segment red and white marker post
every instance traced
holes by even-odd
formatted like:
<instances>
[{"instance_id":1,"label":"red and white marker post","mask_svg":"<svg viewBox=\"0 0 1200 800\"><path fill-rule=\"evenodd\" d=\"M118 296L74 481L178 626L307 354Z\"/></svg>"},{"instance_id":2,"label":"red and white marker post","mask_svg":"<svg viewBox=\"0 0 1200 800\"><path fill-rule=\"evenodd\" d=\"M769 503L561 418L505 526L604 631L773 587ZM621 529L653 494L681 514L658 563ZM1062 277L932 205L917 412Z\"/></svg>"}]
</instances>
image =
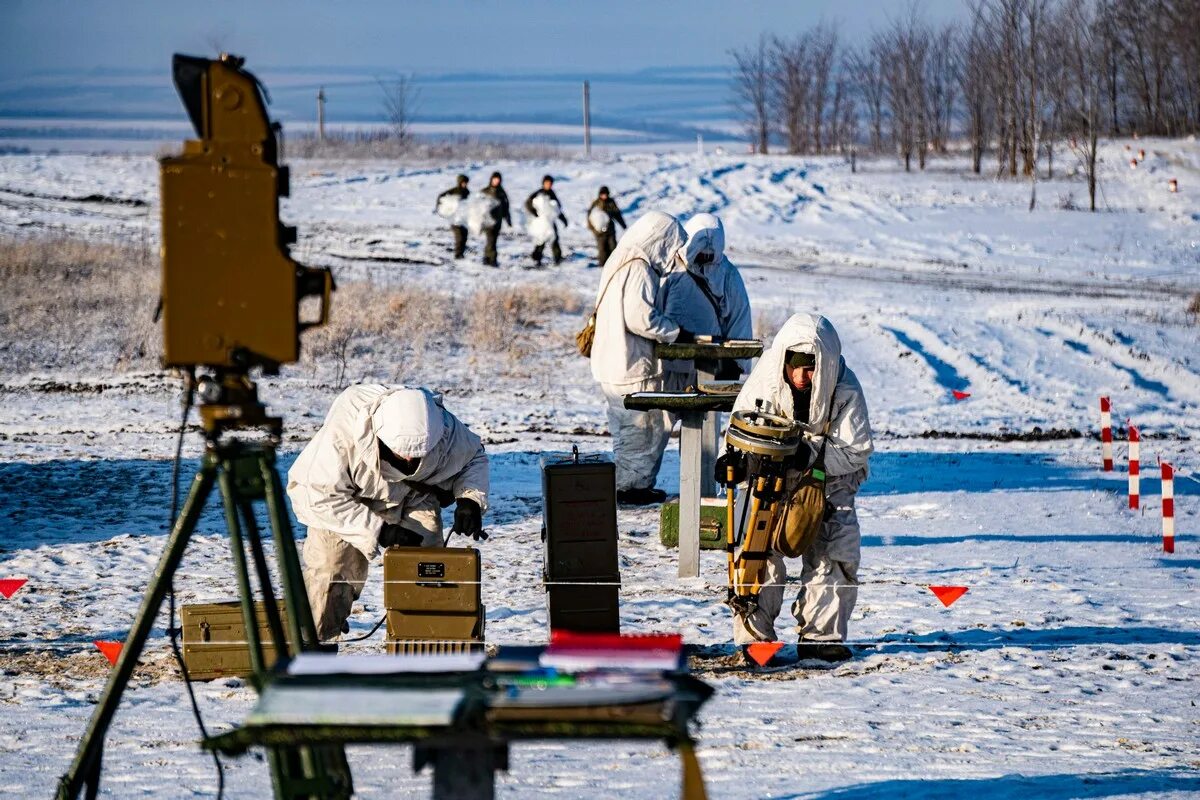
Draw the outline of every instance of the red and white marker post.
<instances>
[{"instance_id":1,"label":"red and white marker post","mask_svg":"<svg viewBox=\"0 0 1200 800\"><path fill-rule=\"evenodd\" d=\"M1174 472L1173 467L1163 460L1160 464L1161 470L1161 493L1162 509L1163 553L1174 553L1175 524L1174 517L1174 497L1173 482Z\"/></svg>"},{"instance_id":2,"label":"red and white marker post","mask_svg":"<svg viewBox=\"0 0 1200 800\"><path fill-rule=\"evenodd\" d=\"M1113 471L1114 465L1113 456L1111 406L1109 396L1100 397L1102 455L1103 463L1103 471L1108 472Z\"/></svg>"},{"instance_id":3,"label":"red and white marker post","mask_svg":"<svg viewBox=\"0 0 1200 800\"><path fill-rule=\"evenodd\" d=\"M1133 510L1139 509L1140 503L1140 436L1136 427L1128 422L1128 457L1129 461L1128 482L1129 508Z\"/></svg>"}]
</instances>

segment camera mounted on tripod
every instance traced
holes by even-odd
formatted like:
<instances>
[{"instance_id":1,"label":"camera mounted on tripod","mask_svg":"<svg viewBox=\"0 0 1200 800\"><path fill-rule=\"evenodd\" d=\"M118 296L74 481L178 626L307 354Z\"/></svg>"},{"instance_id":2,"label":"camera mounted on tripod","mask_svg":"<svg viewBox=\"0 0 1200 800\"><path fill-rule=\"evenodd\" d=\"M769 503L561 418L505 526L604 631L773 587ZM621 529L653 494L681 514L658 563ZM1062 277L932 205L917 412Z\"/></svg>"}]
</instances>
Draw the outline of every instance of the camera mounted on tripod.
<instances>
[{"instance_id":1,"label":"camera mounted on tripod","mask_svg":"<svg viewBox=\"0 0 1200 800\"><path fill-rule=\"evenodd\" d=\"M161 158L163 366L183 369L200 402L201 423L210 439L232 429L264 428L278 437L282 420L267 415L249 373L256 368L267 374L277 374L281 365L299 360L301 331L327 323L334 282L329 269L304 267L292 259L288 250L296 240L296 230L279 221L279 198L289 195L289 169L279 164L281 128L267 117L263 88L254 75L243 69L244 60L227 54L211 59L175 54L172 64L175 85L199 139L185 141L181 154ZM320 298L316 319L301 321L300 302L305 297Z\"/></svg>"}]
</instances>

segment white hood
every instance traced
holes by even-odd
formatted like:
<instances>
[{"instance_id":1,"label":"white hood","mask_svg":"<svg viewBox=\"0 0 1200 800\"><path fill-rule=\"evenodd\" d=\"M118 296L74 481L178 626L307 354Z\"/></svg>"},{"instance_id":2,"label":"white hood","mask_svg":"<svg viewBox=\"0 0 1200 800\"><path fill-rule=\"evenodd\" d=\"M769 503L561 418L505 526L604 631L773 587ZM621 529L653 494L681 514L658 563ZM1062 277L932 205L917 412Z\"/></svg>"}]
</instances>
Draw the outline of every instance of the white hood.
<instances>
[{"instance_id":1,"label":"white hood","mask_svg":"<svg viewBox=\"0 0 1200 800\"><path fill-rule=\"evenodd\" d=\"M688 236L686 254L688 269L705 277L719 265L724 257L725 237L722 221L716 215L705 213L693 215L683 227ZM705 252L711 253L713 257L709 263L703 266L695 264L698 255Z\"/></svg>"},{"instance_id":2,"label":"white hood","mask_svg":"<svg viewBox=\"0 0 1200 800\"><path fill-rule=\"evenodd\" d=\"M762 399L766 410L794 419L793 394L784 374L784 362L787 351L812 353L815 357L813 386L806 430L815 434L824 434L830 418L832 396L842 367L840 338L831 324L824 316L800 313L792 316L777 333L769 349L764 353L741 391L735 404L735 410L755 408L755 399Z\"/></svg>"},{"instance_id":3,"label":"white hood","mask_svg":"<svg viewBox=\"0 0 1200 800\"><path fill-rule=\"evenodd\" d=\"M427 392L420 389L402 389L387 394L371 412L371 422L377 437L395 454L403 458L422 458L432 451L441 439L445 429L443 410Z\"/></svg>"},{"instance_id":4,"label":"white hood","mask_svg":"<svg viewBox=\"0 0 1200 800\"><path fill-rule=\"evenodd\" d=\"M631 259L639 259L648 263L653 270L661 275L683 267L679 262L684 258L687 235L679 221L671 215L657 211L649 211L629 227L605 264L601 279L601 288L614 271Z\"/></svg>"}]
</instances>

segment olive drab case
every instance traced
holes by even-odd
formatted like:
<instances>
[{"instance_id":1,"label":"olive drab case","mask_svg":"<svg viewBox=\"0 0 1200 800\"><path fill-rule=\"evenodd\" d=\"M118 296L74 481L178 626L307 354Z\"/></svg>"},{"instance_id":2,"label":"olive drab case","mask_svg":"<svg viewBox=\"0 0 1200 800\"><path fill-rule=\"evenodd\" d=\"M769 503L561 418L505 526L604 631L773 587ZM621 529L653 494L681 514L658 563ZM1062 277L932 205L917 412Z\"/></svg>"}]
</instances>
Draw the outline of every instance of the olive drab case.
<instances>
[{"instance_id":1,"label":"olive drab case","mask_svg":"<svg viewBox=\"0 0 1200 800\"><path fill-rule=\"evenodd\" d=\"M542 458L544 574L548 596L550 630L618 633L620 628L615 465L603 455L580 457L576 450L573 455L553 454Z\"/></svg>"},{"instance_id":2,"label":"olive drab case","mask_svg":"<svg viewBox=\"0 0 1200 800\"><path fill-rule=\"evenodd\" d=\"M726 550L726 501L721 498L700 498L700 518L699 540L701 550ZM660 542L664 547L677 548L679 543L679 500L668 500L662 504L660 511Z\"/></svg>"},{"instance_id":3,"label":"olive drab case","mask_svg":"<svg viewBox=\"0 0 1200 800\"><path fill-rule=\"evenodd\" d=\"M394 654L447 653L475 650L484 646L485 609L481 601L481 562L479 549L470 548L389 547L383 554L384 591L388 652Z\"/></svg>"},{"instance_id":4,"label":"olive drab case","mask_svg":"<svg viewBox=\"0 0 1200 800\"><path fill-rule=\"evenodd\" d=\"M208 680L224 677L244 677L252 672L242 610L239 600L219 603L185 605L181 606L182 655L190 680ZM264 660L268 666L274 661L275 651L263 604L255 603L258 632L263 645ZM286 631L286 609L281 609L285 620L284 627Z\"/></svg>"}]
</instances>

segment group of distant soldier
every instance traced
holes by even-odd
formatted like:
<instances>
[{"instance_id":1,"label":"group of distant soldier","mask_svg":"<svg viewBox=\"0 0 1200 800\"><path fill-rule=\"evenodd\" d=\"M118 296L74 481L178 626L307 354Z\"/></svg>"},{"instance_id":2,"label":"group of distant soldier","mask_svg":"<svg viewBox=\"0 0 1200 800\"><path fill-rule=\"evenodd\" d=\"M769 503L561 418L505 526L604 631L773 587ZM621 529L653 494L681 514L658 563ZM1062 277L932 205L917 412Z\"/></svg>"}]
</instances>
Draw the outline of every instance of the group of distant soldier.
<instances>
[{"instance_id":1,"label":"group of distant soldier","mask_svg":"<svg viewBox=\"0 0 1200 800\"><path fill-rule=\"evenodd\" d=\"M498 267L497 240L503 223L513 227L508 196L502 185L502 175L498 171L491 174L488 185L480 193L483 203L473 209L468 206L472 199L467 175L458 174L455 186L438 195L435 212L449 220L454 241L453 252L455 260L464 258L470 228L476 228L484 238L483 265ZM553 187L554 177L545 174L539 188L529 195L523 207L530 217L529 232L534 244L530 257L535 266L541 266L548 246L555 266L565 260L559 238L558 223L567 228L568 221ZM620 209L611 196L607 186L601 186L586 215L587 225L595 238L599 265L603 265L616 247L617 237L616 226L627 227Z\"/></svg>"}]
</instances>

